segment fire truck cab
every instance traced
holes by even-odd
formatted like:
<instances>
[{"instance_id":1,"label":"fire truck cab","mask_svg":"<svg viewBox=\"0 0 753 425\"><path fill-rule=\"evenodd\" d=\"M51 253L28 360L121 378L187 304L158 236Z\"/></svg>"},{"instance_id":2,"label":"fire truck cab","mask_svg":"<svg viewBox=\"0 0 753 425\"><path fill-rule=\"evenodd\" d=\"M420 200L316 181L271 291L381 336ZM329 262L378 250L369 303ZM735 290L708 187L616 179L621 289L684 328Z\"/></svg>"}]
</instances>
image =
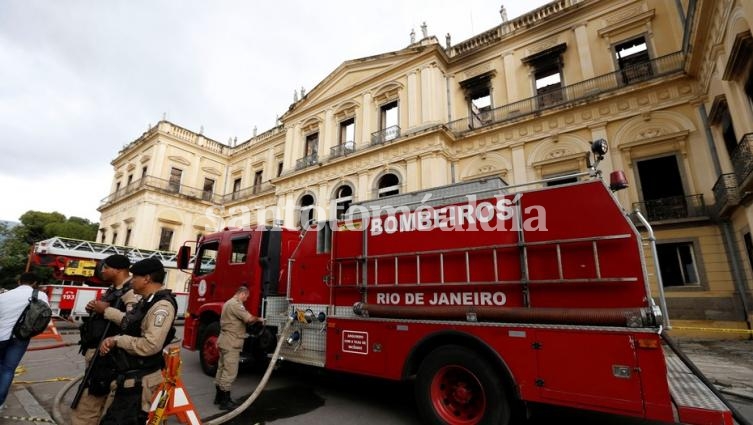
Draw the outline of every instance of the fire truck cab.
<instances>
[{"instance_id":1,"label":"fire truck cab","mask_svg":"<svg viewBox=\"0 0 753 425\"><path fill-rule=\"evenodd\" d=\"M221 307L240 284L250 287L246 308L267 320L265 329L250 329L243 351L250 357L267 357L288 318L295 320L281 351L284 360L340 371L394 380L414 380L418 410L426 424L507 424L526 402L554 404L662 421L695 424L733 424L729 410L663 343L664 314L651 296L640 232L594 169L575 183L517 191L500 184L477 182L473 194L465 183L362 204L348 219L322 222L302 230L263 226L247 229L229 229L203 237L198 243L190 290L183 347L199 351L203 370L212 375L218 356L216 345ZM185 268L191 251L184 246L178 263Z\"/></svg>"}]
</instances>

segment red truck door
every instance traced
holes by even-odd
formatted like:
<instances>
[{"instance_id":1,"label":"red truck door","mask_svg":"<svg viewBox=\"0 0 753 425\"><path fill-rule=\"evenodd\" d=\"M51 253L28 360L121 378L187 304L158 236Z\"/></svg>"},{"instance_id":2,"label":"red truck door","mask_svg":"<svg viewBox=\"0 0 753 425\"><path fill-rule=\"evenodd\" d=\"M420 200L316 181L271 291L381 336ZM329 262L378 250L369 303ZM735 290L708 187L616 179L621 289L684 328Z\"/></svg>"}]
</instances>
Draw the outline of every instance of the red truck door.
<instances>
[{"instance_id":1,"label":"red truck door","mask_svg":"<svg viewBox=\"0 0 753 425\"><path fill-rule=\"evenodd\" d=\"M542 401L600 410L615 413L642 416L644 411L641 388L641 377L637 362L636 349L631 336L625 333L591 332L580 330L537 330L533 349L537 356L538 371L536 383L540 390Z\"/></svg>"}]
</instances>

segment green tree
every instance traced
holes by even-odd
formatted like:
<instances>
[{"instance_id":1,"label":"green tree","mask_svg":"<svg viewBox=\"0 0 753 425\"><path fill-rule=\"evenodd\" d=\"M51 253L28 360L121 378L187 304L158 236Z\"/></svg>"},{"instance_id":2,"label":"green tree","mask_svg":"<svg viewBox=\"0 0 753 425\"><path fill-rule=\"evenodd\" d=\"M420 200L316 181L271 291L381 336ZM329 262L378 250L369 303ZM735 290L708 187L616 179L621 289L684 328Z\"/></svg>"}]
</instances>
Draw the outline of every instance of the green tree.
<instances>
[{"instance_id":1,"label":"green tree","mask_svg":"<svg viewBox=\"0 0 753 425\"><path fill-rule=\"evenodd\" d=\"M78 217L68 217L58 212L42 212L29 210L20 217L20 224L12 228L0 222L0 286L9 287L15 286L18 275L26 270L30 252L34 243L57 236L61 237L94 241L97 235L98 223L93 223L86 219ZM41 268L35 271L43 281L48 280L51 276L52 270L48 268Z\"/></svg>"}]
</instances>

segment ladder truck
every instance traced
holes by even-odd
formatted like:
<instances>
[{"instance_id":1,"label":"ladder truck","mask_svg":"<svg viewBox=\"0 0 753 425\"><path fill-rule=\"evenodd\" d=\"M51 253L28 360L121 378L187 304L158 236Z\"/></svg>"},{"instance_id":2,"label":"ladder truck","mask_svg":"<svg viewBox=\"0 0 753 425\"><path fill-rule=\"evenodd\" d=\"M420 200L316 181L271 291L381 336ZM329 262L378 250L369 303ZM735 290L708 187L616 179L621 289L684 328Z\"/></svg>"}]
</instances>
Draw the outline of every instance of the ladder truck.
<instances>
[{"instance_id":1,"label":"ladder truck","mask_svg":"<svg viewBox=\"0 0 753 425\"><path fill-rule=\"evenodd\" d=\"M540 183L529 189L477 181L474 195L466 183L353 205L349 219L320 222L302 230L267 226L225 230L200 238L193 264L182 346L199 352L201 367L211 376L216 369L220 311L239 285L247 285L251 294L245 304L249 312L267 319L264 329L250 329L242 354L263 362L275 348L278 338L284 338L280 356L283 361L390 380L413 380L417 409L425 423L459 425L514 423L529 402L558 405L667 422L733 425L731 409L673 343L664 330L669 321L660 284L657 304L651 293L645 258L657 258L654 245L644 258L644 242L632 216L620 206L613 192L627 186L623 172L613 172L607 187L596 167L608 149L601 139L592 145L592 166L573 183L547 187ZM180 247L179 268L187 268L191 247ZM647 233L651 225L636 212ZM292 319L293 327L283 334L281 329Z\"/></svg>"},{"instance_id":2,"label":"ladder truck","mask_svg":"<svg viewBox=\"0 0 753 425\"><path fill-rule=\"evenodd\" d=\"M109 285L98 277L102 259L114 254L126 255L133 262L152 257L159 259L165 268L175 269L177 265L175 252L141 249L60 237L55 237L35 243L31 248L27 269L34 267L51 268L53 278L63 283L46 285L45 290L48 296L52 310L55 315L77 321L88 314L85 309L86 304L93 299L99 298ZM187 292L175 292L179 308L179 317L184 312L187 304Z\"/></svg>"}]
</instances>

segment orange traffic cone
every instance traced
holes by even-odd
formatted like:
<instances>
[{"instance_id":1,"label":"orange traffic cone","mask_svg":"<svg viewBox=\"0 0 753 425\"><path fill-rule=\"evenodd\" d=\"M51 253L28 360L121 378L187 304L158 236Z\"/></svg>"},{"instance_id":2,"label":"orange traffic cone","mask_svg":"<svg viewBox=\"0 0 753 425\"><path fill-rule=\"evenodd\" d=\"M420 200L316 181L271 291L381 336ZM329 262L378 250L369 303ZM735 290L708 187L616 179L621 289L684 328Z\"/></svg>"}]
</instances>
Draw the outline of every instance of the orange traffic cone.
<instances>
[{"instance_id":1,"label":"orange traffic cone","mask_svg":"<svg viewBox=\"0 0 753 425\"><path fill-rule=\"evenodd\" d=\"M54 324L54 320L50 320L46 329L41 333L33 337L34 340L50 339L54 340L58 342L62 342L63 340L62 336L58 332Z\"/></svg>"},{"instance_id":2,"label":"orange traffic cone","mask_svg":"<svg viewBox=\"0 0 753 425\"><path fill-rule=\"evenodd\" d=\"M171 347L165 352L163 351L165 359L165 366L163 373L164 380L157 389L151 405L147 425L159 425L169 416L176 416L180 423L194 425L202 425L192 401L185 388L179 376L181 363L179 347Z\"/></svg>"}]
</instances>

